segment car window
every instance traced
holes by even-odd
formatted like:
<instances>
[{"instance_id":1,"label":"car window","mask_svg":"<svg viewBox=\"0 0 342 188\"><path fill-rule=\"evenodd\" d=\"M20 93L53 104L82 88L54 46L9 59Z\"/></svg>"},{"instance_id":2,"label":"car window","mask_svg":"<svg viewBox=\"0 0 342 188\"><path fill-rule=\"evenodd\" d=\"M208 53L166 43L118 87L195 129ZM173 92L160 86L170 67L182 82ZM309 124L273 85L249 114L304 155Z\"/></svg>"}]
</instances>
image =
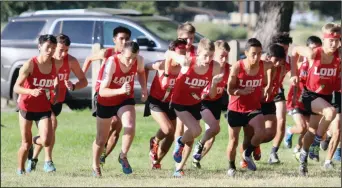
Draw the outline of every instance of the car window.
<instances>
[{"instance_id":1,"label":"car window","mask_svg":"<svg viewBox=\"0 0 342 188\"><path fill-rule=\"evenodd\" d=\"M71 40L72 43L85 44L92 44L93 42L93 30L95 21L72 20L65 20L61 25L62 29L61 30L63 34L68 35Z\"/></svg>"},{"instance_id":2,"label":"car window","mask_svg":"<svg viewBox=\"0 0 342 188\"><path fill-rule=\"evenodd\" d=\"M103 23L103 31L104 41L104 45L114 45L113 38L113 29L119 26L122 26L128 28L131 32L131 40L135 40L138 37L144 36L146 35L137 29L129 25L117 22L105 21Z\"/></svg>"},{"instance_id":3,"label":"car window","mask_svg":"<svg viewBox=\"0 0 342 188\"><path fill-rule=\"evenodd\" d=\"M37 38L46 22L44 21L13 21L8 23L4 29L1 34L1 39L16 40L33 40Z\"/></svg>"},{"instance_id":4,"label":"car window","mask_svg":"<svg viewBox=\"0 0 342 188\"><path fill-rule=\"evenodd\" d=\"M61 33L60 31L62 30L60 30L61 22L60 20L55 26L55 27L53 31L53 35L57 35Z\"/></svg>"}]
</instances>

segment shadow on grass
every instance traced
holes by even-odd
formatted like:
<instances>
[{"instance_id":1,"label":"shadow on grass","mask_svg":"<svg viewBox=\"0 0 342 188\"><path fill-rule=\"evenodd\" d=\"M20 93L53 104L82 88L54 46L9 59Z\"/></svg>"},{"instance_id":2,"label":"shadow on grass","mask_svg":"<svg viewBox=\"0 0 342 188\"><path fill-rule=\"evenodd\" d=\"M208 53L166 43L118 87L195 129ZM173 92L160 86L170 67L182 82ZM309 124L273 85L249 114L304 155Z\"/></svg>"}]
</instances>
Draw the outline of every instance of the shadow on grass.
<instances>
[{"instance_id":1,"label":"shadow on grass","mask_svg":"<svg viewBox=\"0 0 342 188\"><path fill-rule=\"evenodd\" d=\"M1 124L1 127L7 127L5 125Z\"/></svg>"}]
</instances>

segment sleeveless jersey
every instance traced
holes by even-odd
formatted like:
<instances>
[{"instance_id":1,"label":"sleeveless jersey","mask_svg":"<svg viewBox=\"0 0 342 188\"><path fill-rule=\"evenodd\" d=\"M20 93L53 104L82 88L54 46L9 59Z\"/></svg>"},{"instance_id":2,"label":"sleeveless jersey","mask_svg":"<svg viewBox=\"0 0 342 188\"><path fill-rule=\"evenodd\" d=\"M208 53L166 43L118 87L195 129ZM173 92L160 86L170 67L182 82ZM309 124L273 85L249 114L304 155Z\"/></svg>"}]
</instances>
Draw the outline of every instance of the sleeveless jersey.
<instances>
[{"instance_id":1,"label":"sleeveless jersey","mask_svg":"<svg viewBox=\"0 0 342 188\"><path fill-rule=\"evenodd\" d=\"M334 54L333 61L329 64L322 64L321 61L321 55L323 52L321 47L319 47L316 52L316 56L312 65L309 69L308 72L308 77L306 83L306 88L311 91L319 94L326 95L331 95L333 91L334 91L336 87L334 84L335 84L337 80L339 75L338 71L340 66L340 58L337 50Z\"/></svg>"},{"instance_id":2,"label":"sleeveless jersey","mask_svg":"<svg viewBox=\"0 0 342 188\"><path fill-rule=\"evenodd\" d=\"M95 87L95 91L98 92L99 92L100 85L103 78L101 77L103 77L103 73L105 68L105 63L107 62L108 58L112 56L112 55L116 55L122 53L120 52L115 52L113 48L107 48L104 54L104 59L102 64L101 65L98 75Z\"/></svg>"},{"instance_id":3,"label":"sleeveless jersey","mask_svg":"<svg viewBox=\"0 0 342 188\"><path fill-rule=\"evenodd\" d=\"M292 99L294 92L294 87L292 84L290 87L288 94L286 105L288 110L294 109L295 108L299 108L305 110L304 105L300 99L306 82L308 73L309 63L305 58L299 69L299 81L297 89L296 97L296 103L294 104L292 104Z\"/></svg>"},{"instance_id":4,"label":"sleeveless jersey","mask_svg":"<svg viewBox=\"0 0 342 188\"><path fill-rule=\"evenodd\" d=\"M65 80L69 80L70 72L70 68L68 59L68 55L64 57L62 66L60 67L58 71L59 85L59 93L58 97L57 102L63 102L65 100L65 96L66 94L67 88L65 84ZM51 102L53 102L53 98L54 96L51 97Z\"/></svg>"},{"instance_id":5,"label":"sleeveless jersey","mask_svg":"<svg viewBox=\"0 0 342 188\"><path fill-rule=\"evenodd\" d=\"M112 97L102 97L99 93L98 98L98 103L104 106L113 106L121 104L124 101L131 98L134 98L134 77L137 72L137 59L132 65L130 70L126 73L123 72L120 67L120 63L118 58L116 54L115 55L107 60L111 60L112 61L107 63L114 63L115 65L115 71L112 76L112 79L108 88L113 89L117 89L121 88L124 83L127 82L129 83L131 87L131 91L128 95L126 94L117 95Z\"/></svg>"},{"instance_id":6,"label":"sleeveless jersey","mask_svg":"<svg viewBox=\"0 0 342 188\"><path fill-rule=\"evenodd\" d=\"M228 110L230 110L238 112L247 113L261 108L262 92L264 74L263 61L259 60L259 70L257 74L252 76L248 75L246 71L245 72L244 64L242 60L241 60L237 63L239 63L239 72L237 76L237 88L239 89L243 89L247 87L253 87L254 91L251 93L247 95L236 96L234 95L230 96L230 98L228 106Z\"/></svg>"},{"instance_id":7,"label":"sleeveless jersey","mask_svg":"<svg viewBox=\"0 0 342 188\"><path fill-rule=\"evenodd\" d=\"M163 74L159 75L159 73L157 70L155 76L151 85L150 92L150 96L163 102L170 102L172 93L173 92L173 88L175 84L178 73L177 75L169 74L169 88L163 89L162 86L162 80L164 77L164 75Z\"/></svg>"},{"instance_id":8,"label":"sleeveless jersey","mask_svg":"<svg viewBox=\"0 0 342 188\"><path fill-rule=\"evenodd\" d=\"M29 89L35 89L42 88L41 93L41 94L36 97L32 96L29 94L20 94L19 96L18 103L19 109L29 112L43 112L50 111L51 109L50 97L51 97L50 91L52 91L54 87L54 80L56 77L56 69L54 59L52 59L52 66L51 71L49 74L45 74L41 73L38 66L38 62L37 57L33 57L33 69L32 73L28 76L24 82L24 83L23 87Z\"/></svg>"},{"instance_id":9,"label":"sleeveless jersey","mask_svg":"<svg viewBox=\"0 0 342 188\"><path fill-rule=\"evenodd\" d=\"M175 87L174 85L174 90L171 101L176 104L188 106L197 104L201 102L201 94L203 90L209 83L212 77L213 66L213 62L210 62L209 67L206 73L202 75L197 74L194 69L196 64L196 57L192 57L192 61L189 68L186 73L184 73L180 72L176 80Z\"/></svg>"},{"instance_id":10,"label":"sleeveless jersey","mask_svg":"<svg viewBox=\"0 0 342 188\"><path fill-rule=\"evenodd\" d=\"M211 101L215 101L222 97L224 89L227 87L227 83L229 74L229 64L225 64L224 71L224 75L220 83L217 84L217 94L214 98L210 98L209 93L211 85L211 81L208 85L204 90L201 95L206 94L208 95L203 99L206 100Z\"/></svg>"}]
</instances>

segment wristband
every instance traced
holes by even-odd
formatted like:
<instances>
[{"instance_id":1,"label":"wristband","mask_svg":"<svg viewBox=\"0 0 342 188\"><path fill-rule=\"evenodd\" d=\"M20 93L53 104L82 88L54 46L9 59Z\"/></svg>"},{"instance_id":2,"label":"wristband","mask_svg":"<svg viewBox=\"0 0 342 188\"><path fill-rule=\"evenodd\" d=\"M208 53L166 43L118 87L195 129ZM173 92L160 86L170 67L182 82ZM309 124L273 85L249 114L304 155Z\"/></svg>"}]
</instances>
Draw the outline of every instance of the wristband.
<instances>
[{"instance_id":1,"label":"wristband","mask_svg":"<svg viewBox=\"0 0 342 188\"><path fill-rule=\"evenodd\" d=\"M165 77L169 77L169 74L166 74L164 71L163 76Z\"/></svg>"}]
</instances>

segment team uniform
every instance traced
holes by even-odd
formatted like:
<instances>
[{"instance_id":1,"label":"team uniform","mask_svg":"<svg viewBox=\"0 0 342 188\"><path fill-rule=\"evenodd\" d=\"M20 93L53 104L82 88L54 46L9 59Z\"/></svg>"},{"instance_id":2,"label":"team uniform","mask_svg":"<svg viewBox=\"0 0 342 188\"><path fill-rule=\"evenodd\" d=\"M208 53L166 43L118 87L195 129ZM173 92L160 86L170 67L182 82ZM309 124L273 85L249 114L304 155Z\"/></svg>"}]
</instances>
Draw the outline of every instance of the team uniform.
<instances>
[{"instance_id":1,"label":"team uniform","mask_svg":"<svg viewBox=\"0 0 342 188\"><path fill-rule=\"evenodd\" d=\"M103 79L103 75L105 67L106 61L107 63L108 58L114 55L120 54L122 52L117 52L113 49L115 48L107 48L104 54L104 59L100 69L99 72L95 86L95 90L93 102L93 109L92 116L95 117L96 117L97 106L97 102L98 94L102 79Z\"/></svg>"},{"instance_id":2,"label":"team uniform","mask_svg":"<svg viewBox=\"0 0 342 188\"><path fill-rule=\"evenodd\" d=\"M144 117L151 115L151 110L157 112L163 112L167 115L170 120L174 120L176 119L176 115L174 111L170 107L170 103L174 85L175 85L176 79L178 75L169 74L169 87L164 89L162 86L162 81L164 77L164 75L157 71L156 72L156 73L151 86L150 93L150 94L147 101L146 100L145 106Z\"/></svg>"},{"instance_id":3,"label":"team uniform","mask_svg":"<svg viewBox=\"0 0 342 188\"><path fill-rule=\"evenodd\" d=\"M282 95L277 92L281 89L283 78L281 80L281 73L282 67L280 66L277 67L276 68L275 73L273 78L271 78L271 85L272 89L271 94L267 100L265 99L262 100L261 105L261 110L263 115L275 115L276 113L276 111L275 100L277 96ZM265 84L264 85L265 87Z\"/></svg>"},{"instance_id":4,"label":"team uniform","mask_svg":"<svg viewBox=\"0 0 342 188\"><path fill-rule=\"evenodd\" d=\"M314 115L311 108L311 102L315 100L315 99L319 97L323 99L329 103L331 103L332 98L332 94L336 87L335 85L339 75L338 70L340 70L340 60L339 55L337 50L334 54L334 58L330 64L322 64L321 59L322 47L318 47L316 52L316 56L314 59L313 65L309 68L308 73L308 78L307 78L302 97L302 99L305 109L312 115Z\"/></svg>"},{"instance_id":5,"label":"team uniform","mask_svg":"<svg viewBox=\"0 0 342 188\"><path fill-rule=\"evenodd\" d=\"M137 61L136 59L129 71L125 73L121 70L120 65L119 59L118 59L117 55L115 55L107 60L112 62L106 62L108 63L114 63L116 68L115 67L115 72L113 74L112 79L108 88L113 89L117 89L121 88L124 83L128 82L132 89L130 93L128 94L124 94L118 95L111 97L103 97L99 94L98 93L97 102L97 107L96 116L102 118L110 118L117 115L118 110L122 107L126 105L135 105L134 94L134 76L136 75L137 71Z\"/></svg>"},{"instance_id":6,"label":"team uniform","mask_svg":"<svg viewBox=\"0 0 342 188\"><path fill-rule=\"evenodd\" d=\"M184 74L180 72L178 76L174 87L174 91L179 91L173 93L171 100L171 107L178 111L187 111L192 114L192 116L197 120L201 119L200 109L201 111L201 94L206 86L207 86L212 78L213 62L210 62L209 67L206 73L202 75L197 74L194 69L194 67L196 64L196 58L193 56L188 70Z\"/></svg>"},{"instance_id":7,"label":"team uniform","mask_svg":"<svg viewBox=\"0 0 342 188\"><path fill-rule=\"evenodd\" d=\"M228 122L231 127L235 127L244 126L248 124L250 120L257 116L257 115L261 114L261 104L260 102L262 98L263 81L264 75L264 65L263 61L259 61L259 70L257 74L252 76L248 75L244 68L243 60L239 60L239 72L237 76L237 85L238 83L237 89L243 89L246 87L253 87L254 91L247 95L242 95L238 96L232 95L229 102L228 107L228 114L227 116Z\"/></svg>"},{"instance_id":8,"label":"team uniform","mask_svg":"<svg viewBox=\"0 0 342 188\"><path fill-rule=\"evenodd\" d=\"M208 109L214 116L216 120L219 120L221 115L221 110L223 93L225 88L226 88L229 74L229 64L225 64L224 71L224 75L221 82L217 84L217 96L216 94L215 98L210 98L208 94L209 94L211 83L209 83L207 87L204 89L203 94L204 94L208 95L202 101L201 111Z\"/></svg>"},{"instance_id":9,"label":"team uniform","mask_svg":"<svg viewBox=\"0 0 342 188\"><path fill-rule=\"evenodd\" d=\"M301 114L304 116L308 116L311 114L305 110L303 102L301 100L301 96L304 90L305 84L307 79L309 66L309 62L305 59L301 65L299 69L299 81L296 93L295 100L296 98L295 104L293 104L292 98L294 94L295 87L292 84L290 87L288 94L288 99L286 104L289 115L293 115L297 113Z\"/></svg>"},{"instance_id":10,"label":"team uniform","mask_svg":"<svg viewBox=\"0 0 342 188\"><path fill-rule=\"evenodd\" d=\"M278 94L274 97L274 102L286 101L284 88L283 87L283 81L286 75L286 73L290 71L291 70L290 65L290 58L291 57L287 56L287 59L285 63L285 73L283 74L282 75L280 82L280 86L278 90Z\"/></svg>"},{"instance_id":11,"label":"team uniform","mask_svg":"<svg viewBox=\"0 0 342 188\"><path fill-rule=\"evenodd\" d=\"M68 55L66 55L63 59L63 63L61 67L60 67L58 71L59 85L59 93L58 97L57 102L56 104L51 104L51 108L52 111L56 117L60 114L62 109L62 105L65 100L67 93L67 88L65 85L65 80L69 80L70 72L70 68L68 59ZM51 103L52 103L54 97L55 96L51 95Z\"/></svg>"},{"instance_id":12,"label":"team uniform","mask_svg":"<svg viewBox=\"0 0 342 188\"><path fill-rule=\"evenodd\" d=\"M41 94L36 97L32 96L28 94L19 94L18 105L19 111L22 117L27 120L32 121L38 121L42 119L49 118L51 117L51 110L50 95L51 97L50 91L52 91L54 87L54 81L56 77L56 69L54 60L52 58L52 66L50 74L45 74L41 73L38 66L38 61L36 56L32 60L33 66L33 70L31 74L27 77L24 83L23 87L29 89L37 89L42 88Z\"/></svg>"}]
</instances>

